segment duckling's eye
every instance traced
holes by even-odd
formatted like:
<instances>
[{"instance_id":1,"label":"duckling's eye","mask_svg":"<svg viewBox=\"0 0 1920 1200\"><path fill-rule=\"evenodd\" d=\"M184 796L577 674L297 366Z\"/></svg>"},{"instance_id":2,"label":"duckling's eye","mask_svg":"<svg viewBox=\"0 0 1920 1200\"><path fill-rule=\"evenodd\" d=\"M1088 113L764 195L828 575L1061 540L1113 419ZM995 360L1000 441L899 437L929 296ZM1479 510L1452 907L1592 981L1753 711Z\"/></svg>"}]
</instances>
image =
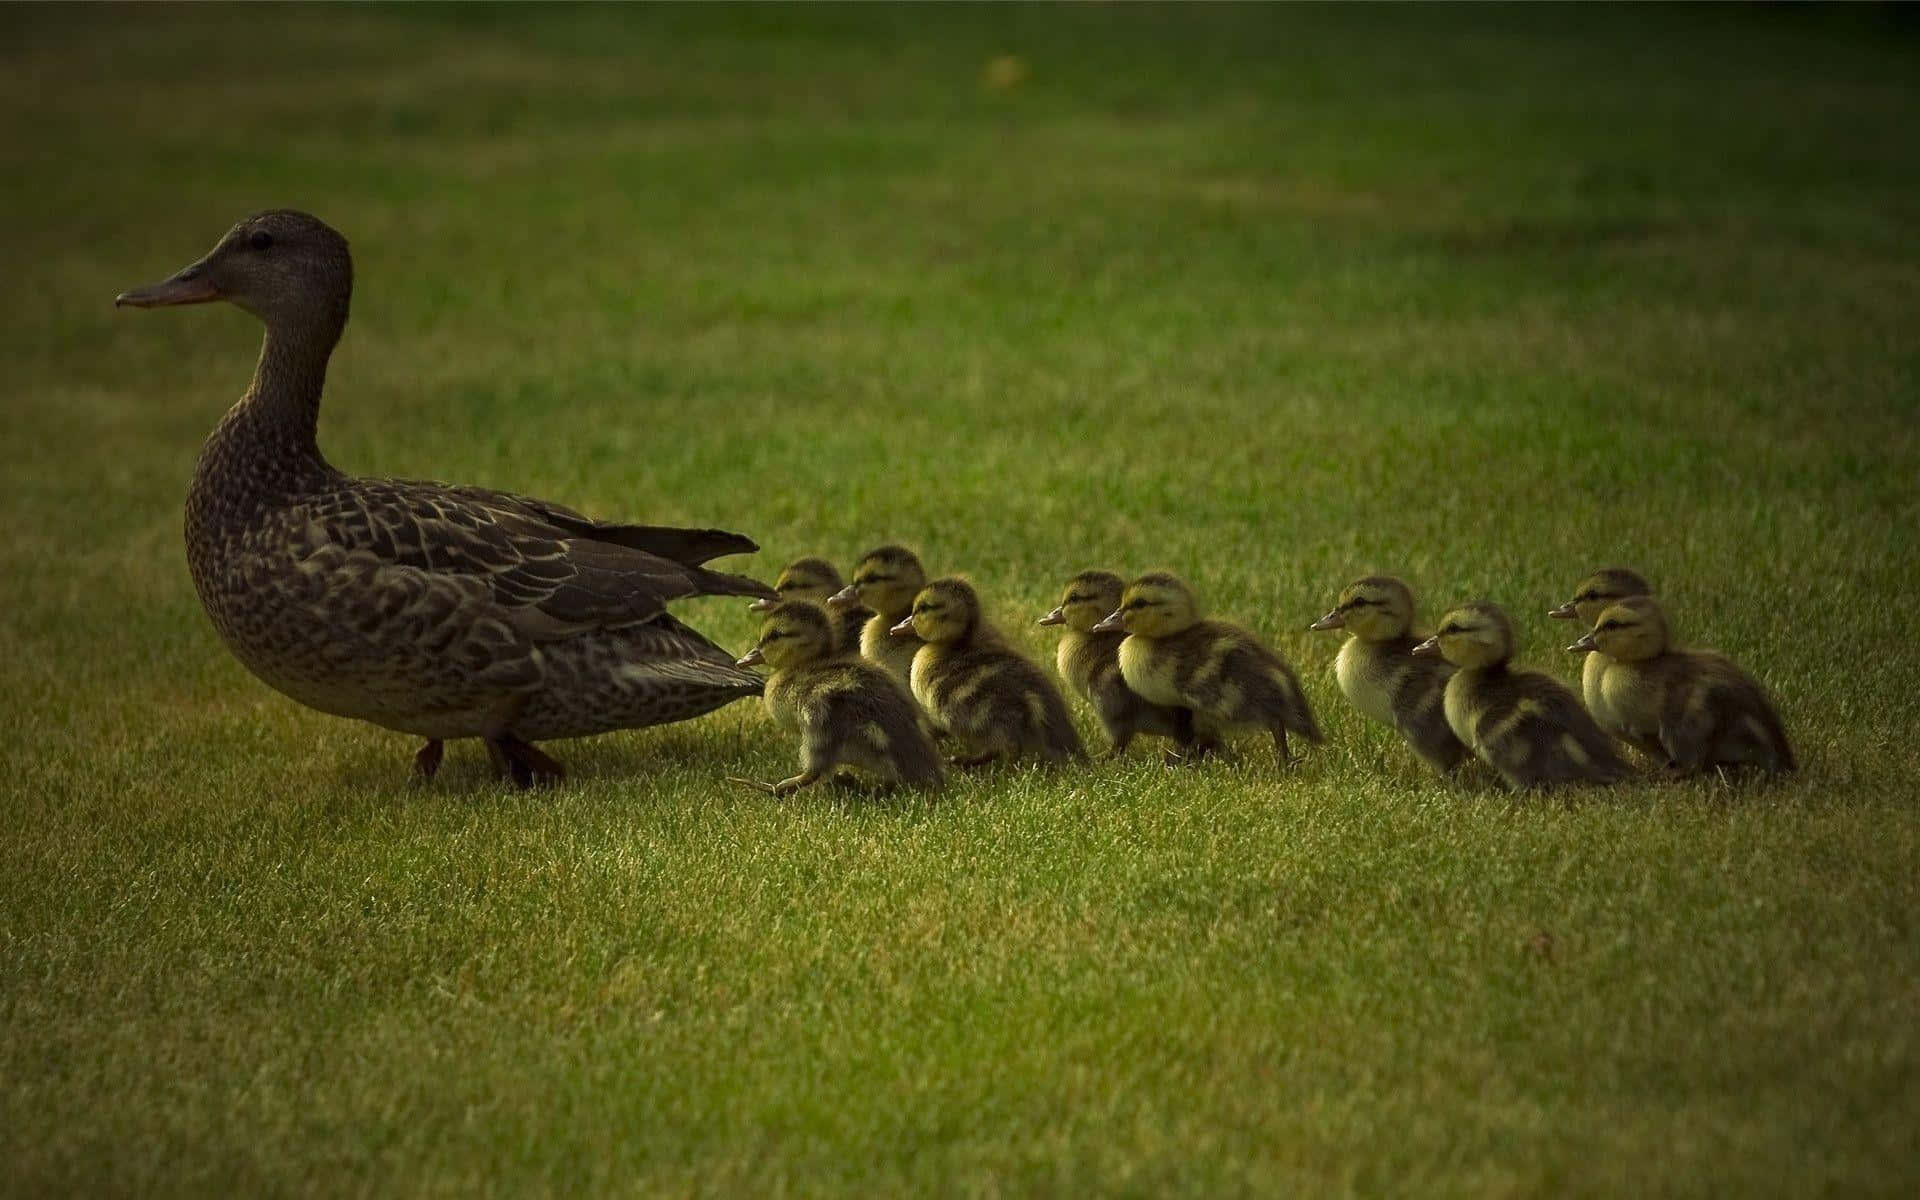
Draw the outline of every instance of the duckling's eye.
<instances>
[{"instance_id":1,"label":"duckling's eye","mask_svg":"<svg viewBox=\"0 0 1920 1200\"><path fill-rule=\"evenodd\" d=\"M265 251L271 247L274 240L271 234L265 230L255 230L249 237L248 244L254 251Z\"/></svg>"},{"instance_id":2,"label":"duckling's eye","mask_svg":"<svg viewBox=\"0 0 1920 1200\"><path fill-rule=\"evenodd\" d=\"M1125 607L1130 610L1138 610L1146 607L1150 604L1145 598L1136 598L1127 604Z\"/></svg>"},{"instance_id":3,"label":"duckling's eye","mask_svg":"<svg viewBox=\"0 0 1920 1200\"><path fill-rule=\"evenodd\" d=\"M1598 627L1601 630L1614 630L1626 627L1627 623L1617 620L1609 620L1601 623Z\"/></svg>"},{"instance_id":4,"label":"duckling's eye","mask_svg":"<svg viewBox=\"0 0 1920 1200\"><path fill-rule=\"evenodd\" d=\"M1087 602L1090 598L1086 596L1077 594L1070 594L1065 601L1066 604L1078 604Z\"/></svg>"}]
</instances>

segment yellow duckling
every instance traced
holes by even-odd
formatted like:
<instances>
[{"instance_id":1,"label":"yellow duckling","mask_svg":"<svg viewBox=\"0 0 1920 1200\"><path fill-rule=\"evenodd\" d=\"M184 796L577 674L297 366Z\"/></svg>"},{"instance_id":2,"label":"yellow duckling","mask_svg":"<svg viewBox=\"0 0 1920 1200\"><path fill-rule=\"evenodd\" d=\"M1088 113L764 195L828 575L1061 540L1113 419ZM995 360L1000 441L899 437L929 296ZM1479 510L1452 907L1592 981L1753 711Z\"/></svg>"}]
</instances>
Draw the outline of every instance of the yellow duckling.
<instances>
[{"instance_id":1,"label":"yellow duckling","mask_svg":"<svg viewBox=\"0 0 1920 1200\"><path fill-rule=\"evenodd\" d=\"M1731 660L1715 652L1674 649L1665 615L1652 596L1634 596L1604 609L1591 631L1568 648L1611 660L1602 680L1607 717L1601 726L1679 774L1717 768L1755 767L1770 773L1791 772L1796 765L1782 722L1761 685Z\"/></svg>"},{"instance_id":2,"label":"yellow duckling","mask_svg":"<svg viewBox=\"0 0 1920 1200\"><path fill-rule=\"evenodd\" d=\"M1417 654L1440 654L1457 669L1445 686L1444 711L1454 735L1517 790L1546 789L1569 784L1607 784L1626 778L1630 769L1569 688L1544 674L1509 668L1513 639L1510 621L1497 605L1477 602L1451 611L1442 621L1436 634L1415 648Z\"/></svg>"},{"instance_id":3,"label":"yellow duckling","mask_svg":"<svg viewBox=\"0 0 1920 1200\"><path fill-rule=\"evenodd\" d=\"M803 601L827 606L834 619L837 653L859 655L863 627L875 614L853 600L844 605L832 605L831 600L844 589L842 577L830 562L821 557L804 557L786 565L773 586L778 598L759 598L749 605L749 611L763 613L771 611L778 603L786 601Z\"/></svg>"},{"instance_id":4,"label":"yellow duckling","mask_svg":"<svg viewBox=\"0 0 1920 1200\"><path fill-rule=\"evenodd\" d=\"M1076 576L1066 584L1060 604L1039 621L1042 626L1066 626L1057 651L1057 670L1070 687L1089 702L1111 742L1108 758L1121 756L1136 735L1143 733L1171 738L1183 748L1193 739L1193 714L1186 708L1172 708L1149 703L1127 686L1120 672L1119 647L1126 637L1125 631L1092 632L1100 620L1120 606L1125 584L1120 575L1092 569Z\"/></svg>"},{"instance_id":5,"label":"yellow duckling","mask_svg":"<svg viewBox=\"0 0 1920 1200\"><path fill-rule=\"evenodd\" d=\"M1053 763L1086 757L1061 694L1038 666L1011 648L985 620L973 586L954 576L933 581L914 598L909 615L893 628L894 635L919 643L912 669L912 692L936 723L974 751L971 756L955 760L956 765L977 766L1001 757L1016 758L1029 753Z\"/></svg>"},{"instance_id":6,"label":"yellow duckling","mask_svg":"<svg viewBox=\"0 0 1920 1200\"><path fill-rule=\"evenodd\" d=\"M1309 627L1314 630L1347 629L1353 636L1345 641L1336 657L1335 674L1342 693L1363 715L1397 730L1421 758L1443 773L1451 772L1468 753L1449 725L1444 708L1444 691L1455 668L1438 656L1416 656L1414 651L1423 639L1412 633L1415 608L1412 592L1403 581L1391 576L1368 576L1346 586L1332 611Z\"/></svg>"},{"instance_id":7,"label":"yellow duckling","mask_svg":"<svg viewBox=\"0 0 1920 1200\"><path fill-rule=\"evenodd\" d=\"M1619 601L1634 596L1652 595L1652 588L1642 576L1630 569L1622 567L1608 567L1595 572L1578 585L1573 599L1549 611L1548 616L1555 619L1575 620L1582 629L1591 630L1602 611ZM1589 655L1583 663L1581 695L1588 710L1603 728L1617 728L1618 720L1607 710L1604 683L1605 672L1615 664L1605 655Z\"/></svg>"},{"instance_id":8,"label":"yellow duckling","mask_svg":"<svg viewBox=\"0 0 1920 1200\"><path fill-rule=\"evenodd\" d=\"M912 663L921 643L912 634L893 636L894 627L910 614L915 596L926 586L925 571L915 553L899 545L886 545L867 552L856 565L852 583L831 598L831 607L862 606L874 613L863 625L858 644L862 656L889 671L905 687L909 687Z\"/></svg>"},{"instance_id":9,"label":"yellow duckling","mask_svg":"<svg viewBox=\"0 0 1920 1200\"><path fill-rule=\"evenodd\" d=\"M1197 745L1203 754L1225 734L1238 729L1259 728L1270 732L1281 765L1290 761L1286 735L1291 731L1316 744L1324 740L1296 675L1280 655L1249 632L1227 623L1200 619L1195 598L1185 583L1169 573L1150 573L1129 584L1117 609L1093 628L1095 632L1125 631L1128 635L1117 653L1125 683L1147 701L1167 707L1186 707L1193 711Z\"/></svg>"},{"instance_id":10,"label":"yellow duckling","mask_svg":"<svg viewBox=\"0 0 1920 1200\"><path fill-rule=\"evenodd\" d=\"M834 619L821 606L805 601L782 601L768 610L756 647L737 661L740 668L766 664L775 669L766 682L762 701L777 727L800 737L802 772L772 786L775 796L785 796L816 783L840 765L851 765L909 785L937 784L944 775L939 756L924 730L914 703L884 670L838 651Z\"/></svg>"}]
</instances>

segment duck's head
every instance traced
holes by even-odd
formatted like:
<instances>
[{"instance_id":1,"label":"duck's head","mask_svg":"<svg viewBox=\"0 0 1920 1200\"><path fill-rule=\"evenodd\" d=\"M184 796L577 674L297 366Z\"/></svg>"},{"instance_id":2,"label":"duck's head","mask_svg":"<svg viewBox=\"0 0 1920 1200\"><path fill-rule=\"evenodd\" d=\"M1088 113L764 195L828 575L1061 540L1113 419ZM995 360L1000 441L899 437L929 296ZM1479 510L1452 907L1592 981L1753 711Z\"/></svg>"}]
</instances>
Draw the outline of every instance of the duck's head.
<instances>
[{"instance_id":1,"label":"duck's head","mask_svg":"<svg viewBox=\"0 0 1920 1200\"><path fill-rule=\"evenodd\" d=\"M352 288L352 263L346 238L312 215L292 210L271 210L245 218L228 231L204 257L162 281L119 294L115 305L147 308L227 300L271 325L331 318L344 325Z\"/></svg>"},{"instance_id":2,"label":"duck's head","mask_svg":"<svg viewBox=\"0 0 1920 1200\"><path fill-rule=\"evenodd\" d=\"M1414 601L1411 591L1404 582L1392 576L1369 576L1349 584L1343 591L1335 608L1308 628L1315 630L1347 629L1363 641L1384 641L1407 635L1414 617Z\"/></svg>"},{"instance_id":3,"label":"duck's head","mask_svg":"<svg viewBox=\"0 0 1920 1200\"><path fill-rule=\"evenodd\" d=\"M1065 625L1076 632L1091 632L1100 621L1119 607L1124 593L1125 581L1119 576L1108 571L1090 570L1078 574L1065 585L1059 605L1038 621L1042 625Z\"/></svg>"},{"instance_id":4,"label":"duck's head","mask_svg":"<svg viewBox=\"0 0 1920 1200\"><path fill-rule=\"evenodd\" d=\"M764 664L779 670L813 661L831 655L834 649L833 625L826 611L819 605L805 601L778 601L768 610L755 647L737 661L737 666L746 667Z\"/></svg>"},{"instance_id":5,"label":"duck's head","mask_svg":"<svg viewBox=\"0 0 1920 1200\"><path fill-rule=\"evenodd\" d=\"M1652 594L1652 589L1645 579L1632 570L1622 567L1608 567L1595 572L1577 587L1573 599L1549 611L1548 616L1557 619L1577 619L1581 625L1591 629L1601 612L1617 601L1631 597Z\"/></svg>"},{"instance_id":6,"label":"duck's head","mask_svg":"<svg viewBox=\"0 0 1920 1200\"><path fill-rule=\"evenodd\" d=\"M1603 610L1591 631L1567 648L1573 652L1597 651L1617 661L1637 661L1655 657L1665 652L1669 645L1670 635L1664 613L1651 596L1634 596L1611 605Z\"/></svg>"},{"instance_id":7,"label":"duck's head","mask_svg":"<svg viewBox=\"0 0 1920 1200\"><path fill-rule=\"evenodd\" d=\"M1453 609L1443 618L1435 635L1414 649L1417 654L1438 654L1456 666L1464 668L1482 668L1506 662L1512 655L1513 637L1511 623L1504 612L1495 604L1480 602Z\"/></svg>"},{"instance_id":8,"label":"duck's head","mask_svg":"<svg viewBox=\"0 0 1920 1200\"><path fill-rule=\"evenodd\" d=\"M750 611L762 612L771 611L779 602L795 600L824 605L843 588L842 577L829 561L818 557L804 557L789 564L777 578L774 588L778 598L759 598L749 605Z\"/></svg>"},{"instance_id":9,"label":"duck's head","mask_svg":"<svg viewBox=\"0 0 1920 1200\"><path fill-rule=\"evenodd\" d=\"M1093 628L1101 632L1123 629L1130 634L1151 638L1173 636L1194 625L1199 619L1198 603L1185 582L1170 573L1156 572L1141 576L1126 588L1116 609Z\"/></svg>"},{"instance_id":10,"label":"duck's head","mask_svg":"<svg viewBox=\"0 0 1920 1200\"><path fill-rule=\"evenodd\" d=\"M944 577L929 584L914 597L909 615L892 628L892 633L901 636L916 636L923 641L936 644L957 641L972 634L981 621L981 608L977 593L968 582L957 577Z\"/></svg>"},{"instance_id":11,"label":"duck's head","mask_svg":"<svg viewBox=\"0 0 1920 1200\"><path fill-rule=\"evenodd\" d=\"M919 559L912 551L897 545L888 545L874 549L862 557L854 571L852 583L831 598L835 605L857 603L881 615L898 620L909 612L916 596L926 585L924 569Z\"/></svg>"}]
</instances>

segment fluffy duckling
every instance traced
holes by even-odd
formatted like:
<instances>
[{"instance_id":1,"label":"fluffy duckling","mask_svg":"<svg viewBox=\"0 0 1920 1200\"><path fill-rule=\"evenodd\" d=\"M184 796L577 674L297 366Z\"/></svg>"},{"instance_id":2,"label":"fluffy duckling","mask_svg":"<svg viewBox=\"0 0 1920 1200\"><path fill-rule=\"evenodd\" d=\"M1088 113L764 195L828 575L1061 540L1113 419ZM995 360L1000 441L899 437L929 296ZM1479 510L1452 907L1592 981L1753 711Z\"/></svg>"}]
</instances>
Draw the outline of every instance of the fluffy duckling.
<instances>
[{"instance_id":1,"label":"fluffy duckling","mask_svg":"<svg viewBox=\"0 0 1920 1200\"><path fill-rule=\"evenodd\" d=\"M1446 683L1443 711L1456 737L1517 790L1546 789L1569 784L1607 784L1626 778L1630 769L1569 688L1542 673L1511 669L1512 627L1503 610L1490 603L1476 603L1453 610L1443 619L1436 634L1415 648L1415 654L1439 654L1458 669Z\"/></svg>"},{"instance_id":2,"label":"fluffy duckling","mask_svg":"<svg viewBox=\"0 0 1920 1200\"><path fill-rule=\"evenodd\" d=\"M805 601L782 601L769 608L756 647L738 661L740 668L765 664L775 669L764 685L763 701L776 726L801 738L801 773L773 785L774 796L785 796L815 783L841 765L851 765L909 785L936 784L944 774L938 754L923 728L911 698L881 668L840 652L834 618L821 606Z\"/></svg>"},{"instance_id":3,"label":"fluffy duckling","mask_svg":"<svg viewBox=\"0 0 1920 1200\"><path fill-rule=\"evenodd\" d=\"M1350 583L1341 593L1336 608L1309 627L1313 630L1345 629L1351 633L1336 656L1335 671L1339 687L1350 703L1371 719L1395 729L1423 760L1444 774L1450 772L1466 757L1466 748L1454 734L1444 711L1444 691L1455 668L1439 656L1416 656L1413 652L1423 639L1412 633L1415 608L1413 594L1404 582L1392 576L1369 576Z\"/></svg>"},{"instance_id":4,"label":"fluffy duckling","mask_svg":"<svg viewBox=\"0 0 1920 1200\"><path fill-rule=\"evenodd\" d=\"M852 583L831 598L830 607L862 606L874 613L863 625L858 644L862 656L888 670L904 687L911 687L911 666L922 642L910 633L895 636L894 628L910 614L915 597L926 585L925 571L914 552L897 545L886 545L867 552L856 565Z\"/></svg>"},{"instance_id":5,"label":"fluffy duckling","mask_svg":"<svg viewBox=\"0 0 1920 1200\"><path fill-rule=\"evenodd\" d=\"M1641 595L1621 600L1602 611L1591 631L1568 648L1611 660L1601 679L1606 716L1600 726L1681 774L1716 768L1756 767L1770 773L1791 772L1796 765L1782 722L1761 685L1731 660L1715 652L1674 649L1665 615L1653 597Z\"/></svg>"},{"instance_id":6,"label":"fluffy duckling","mask_svg":"<svg viewBox=\"0 0 1920 1200\"><path fill-rule=\"evenodd\" d=\"M780 602L803 601L828 607L836 632L836 652L857 656L860 652L862 630L875 614L855 601L842 605L831 605L833 598L843 590L843 579L835 567L824 558L810 556L798 559L786 565L773 586L778 598L760 598L748 606L751 612L768 613Z\"/></svg>"},{"instance_id":7,"label":"fluffy duckling","mask_svg":"<svg viewBox=\"0 0 1920 1200\"><path fill-rule=\"evenodd\" d=\"M1054 763L1086 757L1062 696L1038 666L1008 646L983 617L976 592L965 580L949 577L933 581L914 598L909 615L892 629L895 635L918 643L911 674L913 693L936 723L974 751L971 756L955 760L958 766L978 766L999 757L1016 758L1028 753Z\"/></svg>"},{"instance_id":8,"label":"fluffy duckling","mask_svg":"<svg viewBox=\"0 0 1920 1200\"><path fill-rule=\"evenodd\" d=\"M1613 604L1628 597L1652 595L1652 588L1642 576L1630 569L1622 567L1608 567L1595 572L1579 584L1572 599L1548 612L1550 618L1576 621L1582 629L1591 630L1602 612ZM1607 710L1604 680L1607 671L1616 664L1606 655L1589 655L1583 664L1581 694L1586 707L1603 728L1617 728L1618 720Z\"/></svg>"},{"instance_id":9,"label":"fluffy duckling","mask_svg":"<svg viewBox=\"0 0 1920 1200\"><path fill-rule=\"evenodd\" d=\"M1284 767L1290 760L1286 736L1290 730L1317 744L1324 739L1295 673L1280 656L1251 633L1227 623L1201 619L1196 600L1185 583L1169 573L1151 573L1127 586L1117 610L1093 627L1095 632L1125 631L1129 635L1119 646L1118 658L1125 683L1150 703L1192 709L1197 739L1203 752L1229 731L1246 728L1265 728L1273 738L1277 758Z\"/></svg>"},{"instance_id":10,"label":"fluffy duckling","mask_svg":"<svg viewBox=\"0 0 1920 1200\"><path fill-rule=\"evenodd\" d=\"M1125 584L1121 577L1110 572L1089 569L1067 582L1059 605L1038 621L1042 626L1066 626L1057 651L1057 668L1062 679L1091 705L1111 743L1108 759L1122 755L1136 735L1143 733L1171 738L1183 748L1193 739L1193 715L1189 709L1150 704L1127 686L1120 672L1119 647L1126 637L1125 631L1092 632L1101 619L1119 607Z\"/></svg>"}]
</instances>

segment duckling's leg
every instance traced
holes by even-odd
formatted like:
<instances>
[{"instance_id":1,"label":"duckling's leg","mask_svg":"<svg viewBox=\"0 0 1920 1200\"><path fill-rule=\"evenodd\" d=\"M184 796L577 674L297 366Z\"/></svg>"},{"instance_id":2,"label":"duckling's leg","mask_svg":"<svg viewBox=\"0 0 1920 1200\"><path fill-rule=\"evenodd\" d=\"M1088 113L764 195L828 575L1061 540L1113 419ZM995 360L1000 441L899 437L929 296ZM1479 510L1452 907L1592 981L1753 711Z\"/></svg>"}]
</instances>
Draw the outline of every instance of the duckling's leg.
<instances>
[{"instance_id":1,"label":"duckling's leg","mask_svg":"<svg viewBox=\"0 0 1920 1200\"><path fill-rule=\"evenodd\" d=\"M444 742L439 739L429 739L414 756L414 774L420 781L429 781L434 778L444 758Z\"/></svg>"},{"instance_id":2,"label":"duckling's leg","mask_svg":"<svg viewBox=\"0 0 1920 1200\"><path fill-rule=\"evenodd\" d=\"M1287 731L1284 723L1277 721L1270 727L1278 764L1282 769L1289 768L1296 761L1288 746Z\"/></svg>"},{"instance_id":3,"label":"duckling's leg","mask_svg":"<svg viewBox=\"0 0 1920 1200\"><path fill-rule=\"evenodd\" d=\"M489 753L497 774L511 778L516 787L526 789L531 787L556 785L565 778L565 770L559 763L527 742L510 733L485 738Z\"/></svg>"}]
</instances>

